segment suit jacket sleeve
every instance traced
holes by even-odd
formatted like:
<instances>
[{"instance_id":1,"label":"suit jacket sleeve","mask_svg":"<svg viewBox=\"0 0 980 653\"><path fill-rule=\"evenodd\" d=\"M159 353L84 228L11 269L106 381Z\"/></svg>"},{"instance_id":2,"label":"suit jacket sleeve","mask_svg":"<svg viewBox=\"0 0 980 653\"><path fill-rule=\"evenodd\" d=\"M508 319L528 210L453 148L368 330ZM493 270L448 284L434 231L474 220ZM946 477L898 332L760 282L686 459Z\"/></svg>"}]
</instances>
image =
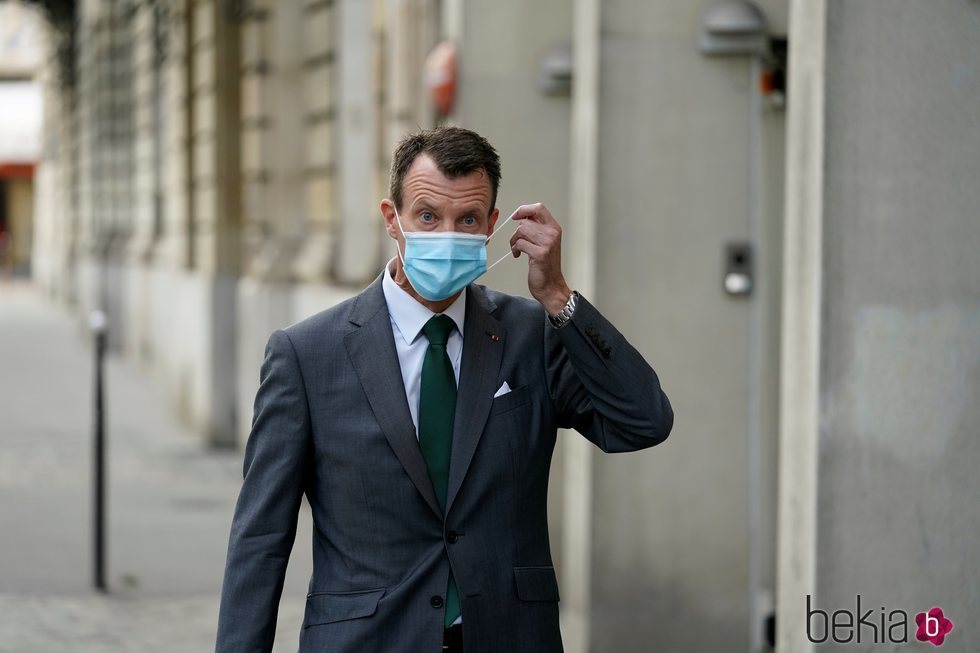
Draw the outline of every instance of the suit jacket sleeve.
<instances>
[{"instance_id":1,"label":"suit jacket sleeve","mask_svg":"<svg viewBox=\"0 0 980 653\"><path fill-rule=\"evenodd\" d=\"M673 413L669 400L662 390L657 374L636 350L585 298L580 296L574 313L569 323L558 329L545 325L546 368L550 392L558 417L558 427L574 428L605 452L635 451L655 445L666 439L673 425Z\"/></svg>"},{"instance_id":2,"label":"suit jacket sleeve","mask_svg":"<svg viewBox=\"0 0 980 653\"><path fill-rule=\"evenodd\" d=\"M218 653L269 652L273 648L278 609L288 560L295 538L297 518L309 462L310 420L304 384L293 345L285 332L277 331L269 338L261 371L261 383L255 399L253 421L244 456L244 479L232 522L220 607L216 649Z\"/></svg>"}]
</instances>

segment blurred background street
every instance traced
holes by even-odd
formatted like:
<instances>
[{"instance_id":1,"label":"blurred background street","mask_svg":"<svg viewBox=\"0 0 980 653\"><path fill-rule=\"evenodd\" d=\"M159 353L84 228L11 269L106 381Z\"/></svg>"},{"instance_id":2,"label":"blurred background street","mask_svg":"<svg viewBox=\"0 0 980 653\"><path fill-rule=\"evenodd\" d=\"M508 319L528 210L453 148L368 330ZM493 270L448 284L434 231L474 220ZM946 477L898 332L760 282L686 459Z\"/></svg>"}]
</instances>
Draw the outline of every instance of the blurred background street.
<instances>
[{"instance_id":1,"label":"blurred background street","mask_svg":"<svg viewBox=\"0 0 980 653\"><path fill-rule=\"evenodd\" d=\"M107 363L109 504L108 512L109 594L92 591L92 338L65 311L45 302L28 282L0 281L0 397L4 397L0 434L0 512L3 522L0 552L0 651L7 653L96 653L205 651L214 646L218 599L231 516L241 479L240 453L209 448L178 422L154 380L115 355ZM286 597L282 604L277 652L296 649L310 564L308 517L299 526L297 550L290 563Z\"/></svg>"}]
</instances>

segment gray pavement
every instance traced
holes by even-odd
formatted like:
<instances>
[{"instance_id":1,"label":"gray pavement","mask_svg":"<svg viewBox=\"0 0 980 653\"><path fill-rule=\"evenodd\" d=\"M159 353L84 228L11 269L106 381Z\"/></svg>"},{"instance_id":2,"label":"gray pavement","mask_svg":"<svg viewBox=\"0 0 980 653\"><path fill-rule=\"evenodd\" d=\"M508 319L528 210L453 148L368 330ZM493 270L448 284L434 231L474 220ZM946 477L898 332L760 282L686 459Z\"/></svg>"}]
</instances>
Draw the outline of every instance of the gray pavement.
<instances>
[{"instance_id":1,"label":"gray pavement","mask_svg":"<svg viewBox=\"0 0 980 653\"><path fill-rule=\"evenodd\" d=\"M108 595L92 591L91 499L92 347L82 319L42 299L27 282L0 282L0 653L46 653L187 652L212 650L228 531L241 479L241 452L211 449L178 422L164 394L147 372L111 353L107 361L107 431L109 444ZM276 651L296 651L310 565L311 528L308 507L304 505L280 611Z\"/></svg>"}]
</instances>

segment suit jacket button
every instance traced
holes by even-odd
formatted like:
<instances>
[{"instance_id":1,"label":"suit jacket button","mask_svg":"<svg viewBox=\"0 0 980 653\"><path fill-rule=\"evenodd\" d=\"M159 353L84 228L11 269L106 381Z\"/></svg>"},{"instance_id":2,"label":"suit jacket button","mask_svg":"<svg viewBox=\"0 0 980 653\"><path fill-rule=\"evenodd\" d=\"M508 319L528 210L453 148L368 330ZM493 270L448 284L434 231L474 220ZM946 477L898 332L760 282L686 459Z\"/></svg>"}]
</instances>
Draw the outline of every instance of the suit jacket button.
<instances>
[{"instance_id":1,"label":"suit jacket button","mask_svg":"<svg viewBox=\"0 0 980 653\"><path fill-rule=\"evenodd\" d=\"M458 541L458 534L453 531L449 531L446 536L447 543L453 544Z\"/></svg>"},{"instance_id":2,"label":"suit jacket button","mask_svg":"<svg viewBox=\"0 0 980 653\"><path fill-rule=\"evenodd\" d=\"M430 605L434 608L441 608L444 604L443 599L440 595L436 595L431 597L430 601Z\"/></svg>"}]
</instances>

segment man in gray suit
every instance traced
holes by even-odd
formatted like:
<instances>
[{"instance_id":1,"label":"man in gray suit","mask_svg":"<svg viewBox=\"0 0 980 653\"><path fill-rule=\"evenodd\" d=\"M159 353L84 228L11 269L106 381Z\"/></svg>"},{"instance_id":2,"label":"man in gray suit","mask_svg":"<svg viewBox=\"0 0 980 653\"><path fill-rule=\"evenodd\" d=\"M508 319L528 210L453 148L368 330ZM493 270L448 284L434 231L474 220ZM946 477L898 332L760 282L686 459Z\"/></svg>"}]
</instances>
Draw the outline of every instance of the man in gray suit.
<instances>
[{"instance_id":1,"label":"man in gray suit","mask_svg":"<svg viewBox=\"0 0 980 653\"><path fill-rule=\"evenodd\" d=\"M567 286L561 268L561 227L542 204L522 206L512 216L518 227L509 241L513 257L527 256L530 299L503 294L472 283L486 268L486 242L499 218L495 204L501 169L497 154L485 139L467 130L447 126L407 136L395 149L389 196L379 207L399 252L373 284L354 298L271 335L268 343L244 463L244 479L231 530L218 627L217 650L224 653L272 650L278 607L302 494L306 494L314 519L313 568L300 643L301 652L361 653L465 651L469 653L562 652L558 615L559 593L550 551L546 508L549 469L558 428L574 428L605 452L635 451L661 443L672 429L673 413L653 368L590 303Z\"/></svg>"}]
</instances>

